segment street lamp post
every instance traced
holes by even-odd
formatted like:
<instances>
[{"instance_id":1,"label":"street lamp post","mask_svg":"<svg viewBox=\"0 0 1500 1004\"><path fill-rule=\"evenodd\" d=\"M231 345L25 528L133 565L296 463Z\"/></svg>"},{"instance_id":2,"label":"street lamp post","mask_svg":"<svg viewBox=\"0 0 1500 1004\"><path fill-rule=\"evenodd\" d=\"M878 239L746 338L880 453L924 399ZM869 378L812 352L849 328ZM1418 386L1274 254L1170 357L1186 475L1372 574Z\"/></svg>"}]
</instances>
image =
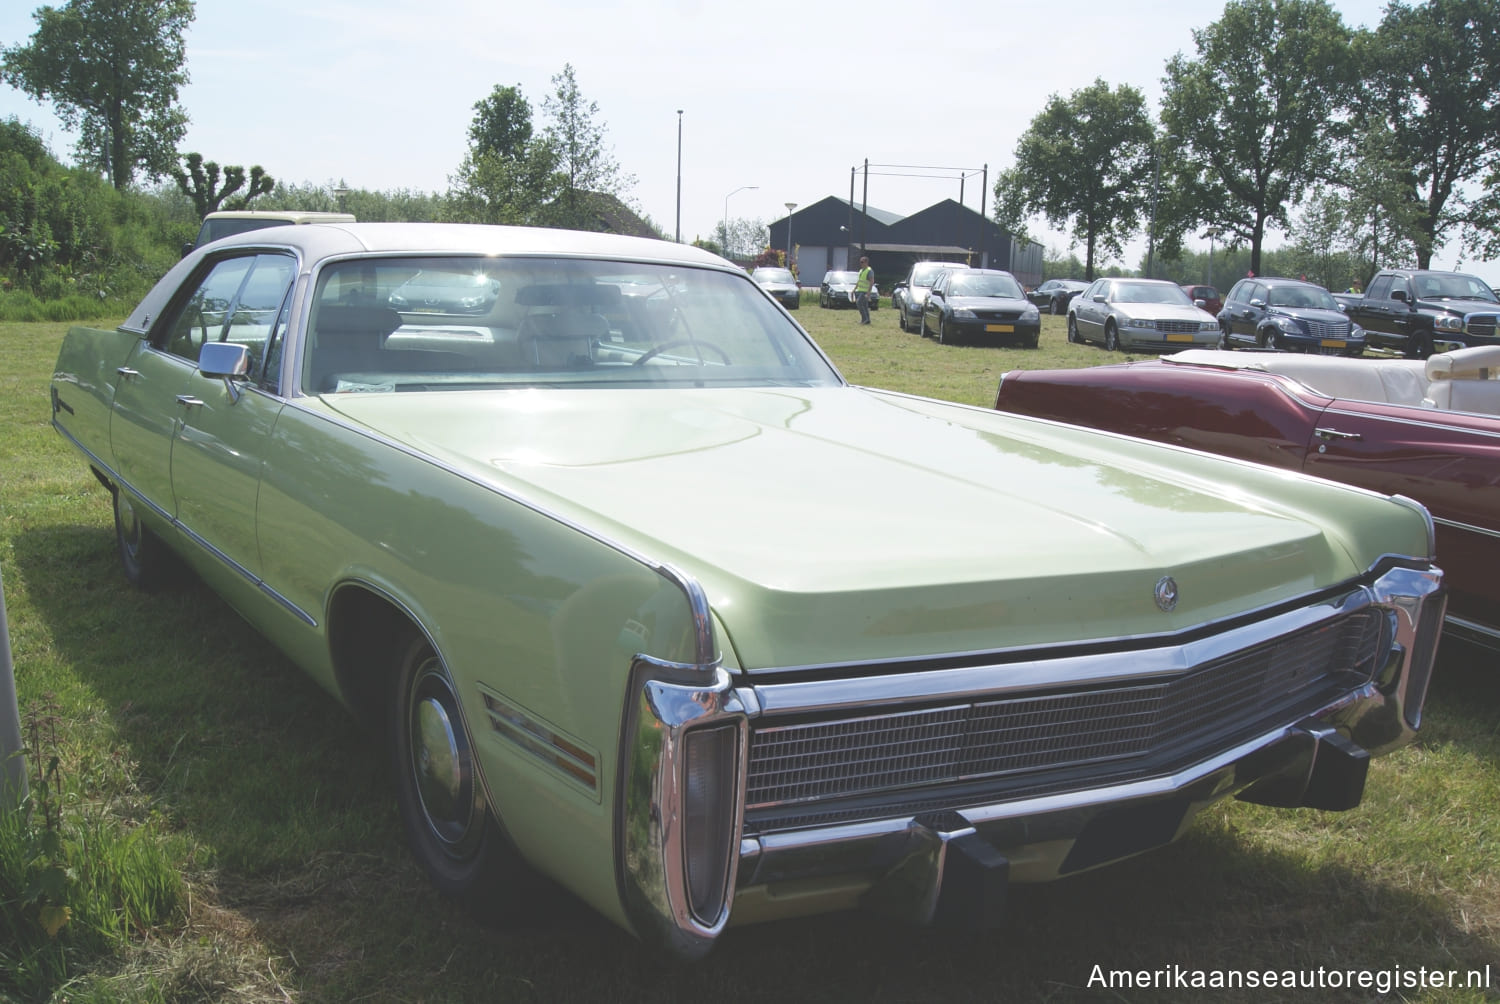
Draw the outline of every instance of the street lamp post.
<instances>
[{"instance_id":1,"label":"street lamp post","mask_svg":"<svg viewBox=\"0 0 1500 1004\"><path fill-rule=\"evenodd\" d=\"M730 197L742 191L758 189L758 186L742 186L728 193L725 198L723 225L724 247L724 256L733 260L729 247L730 239L728 228L728 208Z\"/></svg>"},{"instance_id":2,"label":"street lamp post","mask_svg":"<svg viewBox=\"0 0 1500 1004\"><path fill-rule=\"evenodd\" d=\"M792 240L792 215L798 204L794 202L785 203L788 213L787 258L786 263L787 267L795 272L794 267L795 262L794 255L794 250L795 246Z\"/></svg>"},{"instance_id":3,"label":"street lamp post","mask_svg":"<svg viewBox=\"0 0 1500 1004\"><path fill-rule=\"evenodd\" d=\"M681 244L681 200L682 164L682 122L683 110L678 108L677 167L676 215L675 241Z\"/></svg>"}]
</instances>

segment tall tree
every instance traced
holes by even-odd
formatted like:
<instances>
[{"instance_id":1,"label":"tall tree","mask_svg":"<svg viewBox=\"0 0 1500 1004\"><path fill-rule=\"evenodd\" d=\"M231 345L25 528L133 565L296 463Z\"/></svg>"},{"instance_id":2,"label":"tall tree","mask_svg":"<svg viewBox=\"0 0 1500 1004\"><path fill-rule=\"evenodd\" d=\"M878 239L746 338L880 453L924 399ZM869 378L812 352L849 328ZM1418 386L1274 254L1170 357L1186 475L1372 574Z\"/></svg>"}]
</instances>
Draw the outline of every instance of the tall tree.
<instances>
[{"instance_id":1,"label":"tall tree","mask_svg":"<svg viewBox=\"0 0 1500 1004\"><path fill-rule=\"evenodd\" d=\"M247 179L245 168L237 165L227 165L222 169L223 185L219 184L221 166L212 161L205 162L200 154L195 152L184 155L185 166L173 169L172 177L181 191L193 200L196 211L200 217L224 207L230 209L246 209L254 198L272 192L276 181L258 165L252 166L248 175L249 188L240 196L232 201L227 201L245 186Z\"/></svg>"},{"instance_id":2,"label":"tall tree","mask_svg":"<svg viewBox=\"0 0 1500 1004\"><path fill-rule=\"evenodd\" d=\"M496 86L488 96L475 103L469 132L470 147L456 174L450 179L453 185L445 212L447 218L464 221L511 224L538 224L544 222L543 209L555 198L559 185L556 156L549 142L533 136L532 109L519 87Z\"/></svg>"},{"instance_id":3,"label":"tall tree","mask_svg":"<svg viewBox=\"0 0 1500 1004\"><path fill-rule=\"evenodd\" d=\"M1431 0L1414 7L1392 0L1374 35L1367 72L1370 98L1363 110L1367 120L1391 131L1391 152L1404 163L1399 175L1409 207L1409 237L1415 245L1418 267L1429 268L1433 253L1455 232L1475 220L1461 187L1465 182L1479 181L1500 165L1500 7L1492 0Z\"/></svg>"},{"instance_id":4,"label":"tall tree","mask_svg":"<svg viewBox=\"0 0 1500 1004\"><path fill-rule=\"evenodd\" d=\"M1085 275L1092 280L1101 252L1115 257L1123 253L1123 242L1137 229L1146 204L1153 131L1142 94L1126 84L1112 90L1104 80L1099 80L1065 98L1053 95L1019 140L1015 153L1016 164L999 175L995 188L997 219L1014 233L1024 235L1024 220L1039 214L1058 230L1071 225L1073 236L1085 246Z\"/></svg>"},{"instance_id":5,"label":"tall tree","mask_svg":"<svg viewBox=\"0 0 1500 1004\"><path fill-rule=\"evenodd\" d=\"M1351 32L1325 0L1230 0L1218 21L1193 32L1197 58L1177 54L1167 65L1161 114L1164 130L1163 183L1171 188L1172 223L1179 232L1201 224L1219 229L1233 246L1249 243L1252 269L1257 272L1268 228L1289 229L1292 210L1312 184L1326 177L1335 163L1333 143L1354 98L1358 76Z\"/></svg>"},{"instance_id":6,"label":"tall tree","mask_svg":"<svg viewBox=\"0 0 1500 1004\"><path fill-rule=\"evenodd\" d=\"M475 114L469 129L470 150L476 155L493 154L505 157L518 158L524 155L533 135L532 108L522 93L519 85L513 86L496 85L488 96L475 103Z\"/></svg>"},{"instance_id":7,"label":"tall tree","mask_svg":"<svg viewBox=\"0 0 1500 1004\"><path fill-rule=\"evenodd\" d=\"M551 120L545 131L545 138L557 160L557 168L562 177L562 193L552 208L553 222L557 225L591 228L593 215L589 210L586 193L604 193L625 199L625 191L634 185L634 177L623 172L606 143L607 126L597 120L598 105L582 96L571 64L565 64L564 69L552 78L553 92L544 99L543 108Z\"/></svg>"},{"instance_id":8,"label":"tall tree","mask_svg":"<svg viewBox=\"0 0 1500 1004\"><path fill-rule=\"evenodd\" d=\"M129 187L138 171L153 179L168 176L177 164L177 145L186 133L187 115L176 105L179 88L186 82L184 32L194 18L194 0L70 0L59 8L42 6L33 15L38 26L29 43L0 50L0 77L38 100L51 102L64 126L81 132L76 149L78 164L100 170L118 190Z\"/></svg>"}]
</instances>

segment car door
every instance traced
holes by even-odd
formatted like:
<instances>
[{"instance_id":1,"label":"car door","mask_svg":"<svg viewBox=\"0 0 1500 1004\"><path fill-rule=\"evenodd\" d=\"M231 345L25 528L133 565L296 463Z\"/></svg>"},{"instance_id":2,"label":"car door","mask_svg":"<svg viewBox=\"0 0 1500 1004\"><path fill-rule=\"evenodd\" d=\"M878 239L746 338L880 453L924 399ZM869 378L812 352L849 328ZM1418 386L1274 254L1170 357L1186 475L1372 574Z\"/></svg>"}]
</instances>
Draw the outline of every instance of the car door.
<instances>
[{"instance_id":1,"label":"car door","mask_svg":"<svg viewBox=\"0 0 1500 1004\"><path fill-rule=\"evenodd\" d=\"M1403 320L1410 311L1405 303L1393 299L1393 292L1399 286L1404 291L1407 285L1405 278L1391 274L1379 274L1370 284L1364 295L1350 312L1366 332L1368 343L1382 347L1404 349L1405 343L1398 326L1398 317Z\"/></svg>"},{"instance_id":2,"label":"car door","mask_svg":"<svg viewBox=\"0 0 1500 1004\"><path fill-rule=\"evenodd\" d=\"M1075 299L1073 305L1070 309L1073 313L1077 331L1081 339L1092 341L1102 340L1105 304L1095 301L1094 297L1103 293L1107 284L1104 280L1097 280Z\"/></svg>"},{"instance_id":3,"label":"car door","mask_svg":"<svg viewBox=\"0 0 1500 1004\"><path fill-rule=\"evenodd\" d=\"M196 370L197 356L215 324L222 324L229 303L250 271L251 258L241 257L217 261L207 260L192 276L120 368L110 416L110 444L119 484L170 520L178 512L171 484L171 449L187 408L188 383Z\"/></svg>"},{"instance_id":4,"label":"car door","mask_svg":"<svg viewBox=\"0 0 1500 1004\"><path fill-rule=\"evenodd\" d=\"M1420 501L1432 512L1437 530L1437 557L1450 590L1449 616L1493 623L1500 598L1500 517L1500 431L1493 417L1341 399L1327 409L1316 426L1303 469L1308 473L1388 494L1400 494Z\"/></svg>"},{"instance_id":5,"label":"car door","mask_svg":"<svg viewBox=\"0 0 1500 1004\"><path fill-rule=\"evenodd\" d=\"M1232 295L1231 302L1225 304L1221 314L1227 314L1232 338L1236 341L1254 344L1257 339L1257 328L1264 311L1267 293L1264 285L1244 279L1236 288L1237 292Z\"/></svg>"},{"instance_id":6,"label":"car door","mask_svg":"<svg viewBox=\"0 0 1500 1004\"><path fill-rule=\"evenodd\" d=\"M242 276L217 328L210 329L210 340L242 345L250 357L250 380L244 384L192 371L185 387L180 422L171 452L171 479L180 527L242 575L258 580L260 567L256 513L259 483L266 449L283 404L277 384L275 344L283 337L297 264L290 254L264 252L219 263L227 273Z\"/></svg>"},{"instance_id":7,"label":"car door","mask_svg":"<svg viewBox=\"0 0 1500 1004\"><path fill-rule=\"evenodd\" d=\"M924 336L931 334L936 335L940 330L947 290L949 273L943 272L932 284L922 310L922 332Z\"/></svg>"}]
</instances>

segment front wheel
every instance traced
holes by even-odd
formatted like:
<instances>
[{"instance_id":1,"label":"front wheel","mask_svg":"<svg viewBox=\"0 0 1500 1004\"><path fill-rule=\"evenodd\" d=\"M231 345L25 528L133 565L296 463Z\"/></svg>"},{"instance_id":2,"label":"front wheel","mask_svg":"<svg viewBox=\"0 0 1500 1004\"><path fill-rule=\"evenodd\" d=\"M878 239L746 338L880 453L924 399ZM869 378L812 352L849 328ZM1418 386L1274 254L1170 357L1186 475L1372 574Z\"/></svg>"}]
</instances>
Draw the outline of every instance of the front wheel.
<instances>
[{"instance_id":1,"label":"front wheel","mask_svg":"<svg viewBox=\"0 0 1500 1004\"><path fill-rule=\"evenodd\" d=\"M418 634L397 647L391 712L392 734L391 749L398 803L408 842L432 882L443 893L473 908L502 915L524 907L515 895L517 883L529 873L487 805L471 741L454 687L444 665L426 638Z\"/></svg>"},{"instance_id":2,"label":"front wheel","mask_svg":"<svg viewBox=\"0 0 1500 1004\"><path fill-rule=\"evenodd\" d=\"M1113 352L1120 351L1120 344L1117 329L1113 319L1106 324L1104 339L1104 343L1106 350Z\"/></svg>"},{"instance_id":3,"label":"front wheel","mask_svg":"<svg viewBox=\"0 0 1500 1004\"><path fill-rule=\"evenodd\" d=\"M1230 341L1230 334L1228 326L1221 324L1220 329L1220 335L1217 347L1218 349L1226 351L1232 350L1233 347Z\"/></svg>"},{"instance_id":4,"label":"front wheel","mask_svg":"<svg viewBox=\"0 0 1500 1004\"><path fill-rule=\"evenodd\" d=\"M1081 339L1077 326L1076 317L1071 314L1067 320L1067 339L1069 343L1076 344L1080 343Z\"/></svg>"},{"instance_id":5,"label":"front wheel","mask_svg":"<svg viewBox=\"0 0 1500 1004\"><path fill-rule=\"evenodd\" d=\"M1433 354L1434 349L1431 334L1421 333L1410 336L1407 354L1409 358L1418 359L1426 359Z\"/></svg>"}]
</instances>

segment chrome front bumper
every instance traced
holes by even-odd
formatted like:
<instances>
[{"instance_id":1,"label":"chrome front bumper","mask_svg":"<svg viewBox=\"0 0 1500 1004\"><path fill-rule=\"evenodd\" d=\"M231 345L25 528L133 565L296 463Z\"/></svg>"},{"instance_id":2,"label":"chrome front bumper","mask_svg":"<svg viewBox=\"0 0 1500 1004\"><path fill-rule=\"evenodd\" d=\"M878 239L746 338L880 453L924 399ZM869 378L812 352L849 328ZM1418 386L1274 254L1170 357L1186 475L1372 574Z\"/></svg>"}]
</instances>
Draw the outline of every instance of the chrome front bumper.
<instances>
[{"instance_id":1,"label":"chrome front bumper","mask_svg":"<svg viewBox=\"0 0 1500 1004\"><path fill-rule=\"evenodd\" d=\"M1398 565L1362 586L1189 639L1102 646L1078 654L1014 653L866 675L798 671L795 680L732 677L721 668L668 680L653 678L650 666L638 666L635 713L626 724L627 751L619 833L639 835L621 843L622 896L636 933L689 958L705 953L733 915L736 923L861 906L919 922L985 923L998 916L1009 883L1043 881L1102 865L1173 841L1201 809L1227 796L1284 807L1353 808L1362 798L1368 758L1409 743L1419 725L1446 600L1439 570ZM1376 623L1378 643L1359 649L1360 674L1332 673L1275 721L1241 716L1219 742L1200 730L1186 756L1149 761L1143 770L1120 772L1121 754L1052 766L1075 779L1046 785L994 776L974 776L964 761L940 782L892 783L878 790L839 780L840 762L813 760L816 782L775 789L752 785L759 734L807 723L880 721L965 704L987 708L1044 694L1121 693L1192 676L1251 650L1280 652L1280 642L1353 619ZM691 819L683 737L695 727L721 728L738 722L737 780L719 785L717 811L735 820L740 838L723 852L726 885L712 917L684 908L682 820ZM786 755L786 771L803 772L807 767L795 750Z\"/></svg>"}]
</instances>

